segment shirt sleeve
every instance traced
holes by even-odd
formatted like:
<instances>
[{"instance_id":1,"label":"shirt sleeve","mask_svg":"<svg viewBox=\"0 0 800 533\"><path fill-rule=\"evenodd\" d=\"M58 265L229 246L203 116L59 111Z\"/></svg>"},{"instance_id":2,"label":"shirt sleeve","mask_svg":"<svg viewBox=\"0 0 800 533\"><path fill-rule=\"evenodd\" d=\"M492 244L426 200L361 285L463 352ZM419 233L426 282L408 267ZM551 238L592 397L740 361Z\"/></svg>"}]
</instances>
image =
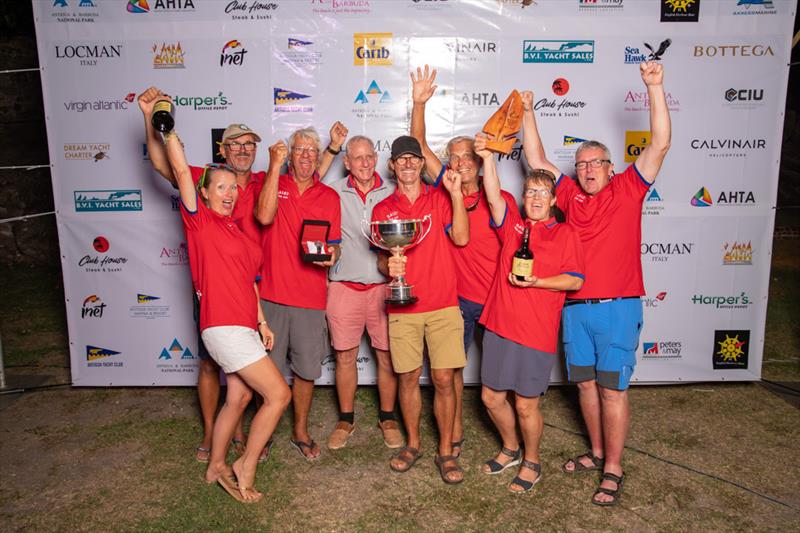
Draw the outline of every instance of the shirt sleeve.
<instances>
[{"instance_id":1,"label":"shirt sleeve","mask_svg":"<svg viewBox=\"0 0 800 533\"><path fill-rule=\"evenodd\" d=\"M564 214L568 216L570 202L578 192L579 188L574 179L564 174L561 174L556 185L556 191L557 205Z\"/></svg>"},{"instance_id":2,"label":"shirt sleeve","mask_svg":"<svg viewBox=\"0 0 800 533\"><path fill-rule=\"evenodd\" d=\"M490 227L495 228L500 241L504 243L514 231L515 226L522 224L522 217L516 202L509 193L502 191L501 193L506 203L506 208L503 220L500 225L495 225L491 215L489 219Z\"/></svg>"},{"instance_id":3,"label":"shirt sleeve","mask_svg":"<svg viewBox=\"0 0 800 533\"><path fill-rule=\"evenodd\" d=\"M617 188L622 191L624 195L633 199L639 202L643 202L645 196L651 186L639 172L633 162L624 172L613 177L613 181L618 181Z\"/></svg>"},{"instance_id":4,"label":"shirt sleeve","mask_svg":"<svg viewBox=\"0 0 800 533\"><path fill-rule=\"evenodd\" d=\"M192 231L198 230L204 223L207 216L207 208L200 199L199 195L195 191L196 201L196 208L194 211L190 211L183 202L182 197L180 200L180 210L183 223L186 229Z\"/></svg>"},{"instance_id":5,"label":"shirt sleeve","mask_svg":"<svg viewBox=\"0 0 800 533\"><path fill-rule=\"evenodd\" d=\"M561 248L562 252L561 265L559 270L561 274L566 274L585 279L585 275L583 251L577 232L570 226L566 224L559 224L559 230L563 236L563 244Z\"/></svg>"}]
</instances>

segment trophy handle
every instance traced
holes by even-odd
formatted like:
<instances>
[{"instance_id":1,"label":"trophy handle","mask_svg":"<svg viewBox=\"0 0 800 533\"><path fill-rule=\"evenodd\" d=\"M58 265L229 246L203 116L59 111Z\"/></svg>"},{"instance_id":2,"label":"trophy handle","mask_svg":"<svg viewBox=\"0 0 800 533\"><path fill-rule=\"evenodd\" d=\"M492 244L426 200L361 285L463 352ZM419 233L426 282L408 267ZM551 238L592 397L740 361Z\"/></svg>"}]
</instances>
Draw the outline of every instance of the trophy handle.
<instances>
[{"instance_id":1,"label":"trophy handle","mask_svg":"<svg viewBox=\"0 0 800 533\"><path fill-rule=\"evenodd\" d=\"M362 234L370 243L376 247L385 250L389 249L374 241L371 235L371 223L365 218L361 218L361 230Z\"/></svg>"},{"instance_id":2,"label":"trophy handle","mask_svg":"<svg viewBox=\"0 0 800 533\"><path fill-rule=\"evenodd\" d=\"M418 239L417 239L411 244L405 247L404 250L405 251L415 246L421 242L427 235L430 231L432 227L432 217L429 213L423 217L421 224L424 225L427 220L428 224L427 227Z\"/></svg>"}]
</instances>

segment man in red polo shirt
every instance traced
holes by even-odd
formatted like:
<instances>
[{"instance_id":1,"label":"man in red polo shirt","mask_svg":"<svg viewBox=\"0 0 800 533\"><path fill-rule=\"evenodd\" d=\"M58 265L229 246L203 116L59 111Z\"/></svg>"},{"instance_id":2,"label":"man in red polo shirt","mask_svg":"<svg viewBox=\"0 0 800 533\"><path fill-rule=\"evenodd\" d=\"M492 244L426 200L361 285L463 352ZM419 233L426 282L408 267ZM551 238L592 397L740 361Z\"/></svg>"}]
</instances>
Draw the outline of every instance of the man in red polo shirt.
<instances>
[{"instance_id":1,"label":"man in red polo shirt","mask_svg":"<svg viewBox=\"0 0 800 533\"><path fill-rule=\"evenodd\" d=\"M419 420L421 405L419 382L423 361L423 345L427 344L431 370L431 378L435 389L434 408L439 434L438 453L435 460L443 480L448 484L461 483L464 475L453 453L453 431L455 411L454 369L463 368L466 362L463 344L463 324L458 307L454 259L448 248L450 238L456 245L463 246L469 242L469 223L464 205L459 173L449 169L442 181L449 194L447 198L421 180L424 160L419 142L411 136L401 136L393 141L389 169L396 174L397 190L373 208L372 221L419 219L428 232L423 240L402 256L378 254L378 269L391 277L405 276L419 301L405 306L389 305L389 334L392 364L399 377L399 398L407 433L407 444L391 459L390 466L396 472L407 472L421 455Z\"/></svg>"},{"instance_id":2,"label":"man in red polo shirt","mask_svg":"<svg viewBox=\"0 0 800 533\"><path fill-rule=\"evenodd\" d=\"M327 296L327 269L336 262L341 240L341 211L338 193L320 181L317 169L321 147L319 135L312 127L296 130L290 137L289 148L280 140L270 148L270 159L267 177L258 198L255 216L264 227L263 246L265 258L260 285L260 294L265 314L275 334L275 345L269 356L285 374L288 354L291 353L290 365L294 378L292 389L294 410L294 424L291 443L309 461L320 456L320 447L311 437L308 430L308 416L312 402L314 383L321 375L322 361L329 352L327 325L325 315ZM325 247L332 255L331 260L308 263L302 261L300 239L304 220L327 221L330 225ZM280 176L280 170L288 154L290 158L288 173Z\"/></svg>"},{"instance_id":3,"label":"man in red polo shirt","mask_svg":"<svg viewBox=\"0 0 800 533\"><path fill-rule=\"evenodd\" d=\"M523 124L524 140L523 147L528 163L535 168L544 168L560 176L557 186L557 205L565 213L568 223L578 231L584 249L586 281L581 289L568 295L563 312L563 333L569 379L578 384L581 409L591 442L591 450L566 462L561 469L567 473L602 470L602 481L591 502L597 505L614 505L618 502L624 478L621 460L630 420L627 390L635 365L642 315L640 296L644 294L640 254L641 236L641 209L645 194L656 178L670 145L671 125L663 85L663 66L655 61L640 63L640 73L647 90L650 109L651 142L622 174L615 175L608 148L596 141L586 141L575 153L577 183L563 174L546 158L532 110L533 94L527 90L522 96L524 109Z\"/></svg>"},{"instance_id":4,"label":"man in red polo shirt","mask_svg":"<svg viewBox=\"0 0 800 533\"><path fill-rule=\"evenodd\" d=\"M450 248L454 255L457 275L457 290L459 306L464 324L464 348L467 353L474 338L476 329L484 330L479 321L496 273L501 244L497 234L490 226L490 213L487 199L482 187L482 179L479 174L484 161L474 152L474 138L466 136L455 137L448 142L446 151L447 165L443 164L426 142L425 106L438 87L434 84L437 72L426 64L423 69L417 68L416 77L412 71L413 99L411 133L420 143L425 160L425 168L430 178L435 180L434 186L438 187L446 170L450 167L459 173L461 180L461 188L469 220L470 236L468 245L462 247L451 244ZM456 413L453 437L453 455L460 455L463 443L462 399L464 385L462 368L455 371ZM516 200L509 193L501 191L508 205L516 205ZM446 190L441 189L443 194L448 194Z\"/></svg>"}]
</instances>

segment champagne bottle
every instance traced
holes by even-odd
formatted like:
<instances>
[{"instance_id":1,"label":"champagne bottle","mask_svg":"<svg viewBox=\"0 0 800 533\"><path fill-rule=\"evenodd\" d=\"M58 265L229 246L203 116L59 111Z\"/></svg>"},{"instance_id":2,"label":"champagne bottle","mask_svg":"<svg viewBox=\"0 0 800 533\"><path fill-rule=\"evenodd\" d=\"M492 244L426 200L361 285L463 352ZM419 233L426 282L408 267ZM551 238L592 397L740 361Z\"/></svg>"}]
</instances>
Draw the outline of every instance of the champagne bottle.
<instances>
[{"instance_id":1,"label":"champagne bottle","mask_svg":"<svg viewBox=\"0 0 800 533\"><path fill-rule=\"evenodd\" d=\"M523 232L522 242L520 247L514 254L512 265L512 273L518 281L525 281L525 277L532 275L533 268L534 256L529 248L530 226L526 225Z\"/></svg>"},{"instance_id":2,"label":"champagne bottle","mask_svg":"<svg viewBox=\"0 0 800 533\"><path fill-rule=\"evenodd\" d=\"M167 133L173 129L175 124L174 116L175 108L173 104L168 100L159 100L154 104L151 120L152 127L162 133Z\"/></svg>"}]
</instances>

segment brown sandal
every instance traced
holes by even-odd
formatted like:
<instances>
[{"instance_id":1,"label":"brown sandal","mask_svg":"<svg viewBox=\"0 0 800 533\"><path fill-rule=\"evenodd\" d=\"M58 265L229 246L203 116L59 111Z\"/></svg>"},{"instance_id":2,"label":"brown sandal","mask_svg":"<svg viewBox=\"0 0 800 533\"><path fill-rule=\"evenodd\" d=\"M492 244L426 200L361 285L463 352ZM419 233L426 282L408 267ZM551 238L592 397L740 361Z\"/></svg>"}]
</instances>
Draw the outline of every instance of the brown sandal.
<instances>
[{"instance_id":1,"label":"brown sandal","mask_svg":"<svg viewBox=\"0 0 800 533\"><path fill-rule=\"evenodd\" d=\"M446 484L458 484L464 481L464 472L457 462L457 457L453 455L444 455L446 456L437 455L434 461L439 470L441 477ZM459 472L461 475L460 479L454 480L448 477L449 474L455 472ZM446 466L444 465L449 462L456 463L451 466Z\"/></svg>"},{"instance_id":2,"label":"brown sandal","mask_svg":"<svg viewBox=\"0 0 800 533\"><path fill-rule=\"evenodd\" d=\"M393 471L401 473L406 472L415 464L422 455L422 452L418 449L406 446L400 449L398 453L391 459L396 459L403 464L396 468L390 460L390 467Z\"/></svg>"}]
</instances>

